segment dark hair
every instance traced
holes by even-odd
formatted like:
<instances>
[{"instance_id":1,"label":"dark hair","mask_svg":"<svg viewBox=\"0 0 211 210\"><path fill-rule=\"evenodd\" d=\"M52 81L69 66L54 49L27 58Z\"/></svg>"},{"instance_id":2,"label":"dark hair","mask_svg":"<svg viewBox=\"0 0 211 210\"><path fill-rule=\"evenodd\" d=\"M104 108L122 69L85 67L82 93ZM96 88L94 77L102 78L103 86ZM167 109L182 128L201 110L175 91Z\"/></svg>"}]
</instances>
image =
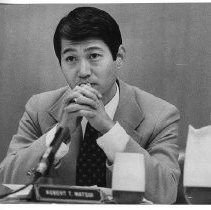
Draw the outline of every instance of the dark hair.
<instances>
[{"instance_id":1,"label":"dark hair","mask_svg":"<svg viewBox=\"0 0 211 210\"><path fill-rule=\"evenodd\" d=\"M122 44L122 40L120 30L118 25L114 19L106 12L97 8L91 7L78 7L70 12L69 14L61 19L55 31L54 38L54 47L57 58L61 61L61 39L64 39L72 41L83 41L92 38L96 38L102 40L107 45L111 52L113 59L116 60L117 53L120 45Z\"/></svg>"}]
</instances>

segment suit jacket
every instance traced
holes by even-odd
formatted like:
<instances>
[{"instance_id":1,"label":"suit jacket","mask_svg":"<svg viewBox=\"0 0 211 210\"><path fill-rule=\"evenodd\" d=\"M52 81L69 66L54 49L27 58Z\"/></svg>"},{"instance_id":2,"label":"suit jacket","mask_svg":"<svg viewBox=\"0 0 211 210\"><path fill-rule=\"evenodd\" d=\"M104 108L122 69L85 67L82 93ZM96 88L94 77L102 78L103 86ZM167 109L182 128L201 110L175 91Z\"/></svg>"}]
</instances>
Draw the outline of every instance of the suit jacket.
<instances>
[{"instance_id":1,"label":"suit jacket","mask_svg":"<svg viewBox=\"0 0 211 210\"><path fill-rule=\"evenodd\" d=\"M125 130L131 137L126 147L125 152L140 153L144 155L146 171L146 187L145 198L156 203L171 203L175 202L177 194L177 188L180 172L178 161L178 143L177 145L178 129L179 113L176 107L163 100L156 97L136 87L127 84L118 79L120 90L120 100L114 117L114 121L118 121ZM62 101L70 90L67 86L56 90L43 93L31 97L25 107L25 111L21 120L20 120L17 134L13 136L12 140L9 146L8 152L6 157L0 165L0 182L7 183L26 184L32 179L31 175L34 167L36 168L40 158L46 149L45 140L46 134L59 120L59 114L61 110L61 105ZM80 141L82 138L82 129L80 125L77 130L71 135L71 141L69 153L62 159L62 165L57 169L53 169L51 173L53 177L59 177L63 184L75 185L76 173L76 162ZM111 179L112 171L107 168L107 186L111 187Z\"/></svg>"}]
</instances>

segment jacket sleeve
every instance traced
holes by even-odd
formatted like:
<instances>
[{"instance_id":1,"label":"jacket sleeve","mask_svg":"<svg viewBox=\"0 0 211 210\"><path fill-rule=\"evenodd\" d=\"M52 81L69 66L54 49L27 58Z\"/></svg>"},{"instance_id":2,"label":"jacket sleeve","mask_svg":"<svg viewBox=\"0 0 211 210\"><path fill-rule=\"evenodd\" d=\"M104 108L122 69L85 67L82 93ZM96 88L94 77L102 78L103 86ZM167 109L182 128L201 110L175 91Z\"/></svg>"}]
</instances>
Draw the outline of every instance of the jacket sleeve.
<instances>
[{"instance_id":1,"label":"jacket sleeve","mask_svg":"<svg viewBox=\"0 0 211 210\"><path fill-rule=\"evenodd\" d=\"M156 203L163 203L168 204L176 202L177 192L177 188L179 180L180 172L178 161L179 150L178 149L178 124L180 117L178 110L174 106L170 105L172 106L164 107L160 113L154 125L153 131L145 147L144 148L140 146L139 138L141 134L139 128L136 131L134 138L131 138L126 146L125 152L138 152L143 154L145 161L146 183L146 187L145 198Z\"/></svg>"},{"instance_id":2,"label":"jacket sleeve","mask_svg":"<svg viewBox=\"0 0 211 210\"><path fill-rule=\"evenodd\" d=\"M36 168L39 161L46 148L45 138L46 134L42 135L39 125L37 117L36 106L36 99L34 95L28 102L25 107L25 111L19 123L17 134L13 136L8 150L7 155L0 165L0 179L1 183L25 184L29 182L33 177L28 175Z\"/></svg>"}]
</instances>

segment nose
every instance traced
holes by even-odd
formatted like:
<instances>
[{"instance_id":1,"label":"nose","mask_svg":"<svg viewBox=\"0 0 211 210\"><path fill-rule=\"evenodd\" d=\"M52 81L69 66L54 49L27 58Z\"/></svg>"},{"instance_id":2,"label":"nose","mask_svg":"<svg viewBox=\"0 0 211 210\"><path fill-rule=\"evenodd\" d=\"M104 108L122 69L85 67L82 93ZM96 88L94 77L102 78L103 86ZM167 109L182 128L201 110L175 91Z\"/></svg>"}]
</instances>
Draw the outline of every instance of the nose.
<instances>
[{"instance_id":1,"label":"nose","mask_svg":"<svg viewBox=\"0 0 211 210\"><path fill-rule=\"evenodd\" d=\"M88 62L84 61L86 60L81 60L80 65L79 63L78 76L81 78L86 78L90 76L91 74L90 66L89 66Z\"/></svg>"}]
</instances>

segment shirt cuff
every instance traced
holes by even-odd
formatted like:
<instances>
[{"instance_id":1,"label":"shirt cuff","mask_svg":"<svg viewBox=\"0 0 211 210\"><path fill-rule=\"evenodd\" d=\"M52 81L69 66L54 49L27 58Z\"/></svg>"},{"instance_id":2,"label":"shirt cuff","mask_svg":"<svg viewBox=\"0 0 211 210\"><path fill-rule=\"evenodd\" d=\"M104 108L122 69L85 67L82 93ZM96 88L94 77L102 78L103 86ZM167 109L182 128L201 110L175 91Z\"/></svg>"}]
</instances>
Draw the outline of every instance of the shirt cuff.
<instances>
[{"instance_id":1,"label":"shirt cuff","mask_svg":"<svg viewBox=\"0 0 211 210\"><path fill-rule=\"evenodd\" d=\"M97 139L97 143L105 153L106 154L109 161L113 163L115 156L116 153L119 152L123 152L125 149L130 137L126 132L117 121L116 124L105 134L99 138Z\"/></svg>"}]
</instances>

